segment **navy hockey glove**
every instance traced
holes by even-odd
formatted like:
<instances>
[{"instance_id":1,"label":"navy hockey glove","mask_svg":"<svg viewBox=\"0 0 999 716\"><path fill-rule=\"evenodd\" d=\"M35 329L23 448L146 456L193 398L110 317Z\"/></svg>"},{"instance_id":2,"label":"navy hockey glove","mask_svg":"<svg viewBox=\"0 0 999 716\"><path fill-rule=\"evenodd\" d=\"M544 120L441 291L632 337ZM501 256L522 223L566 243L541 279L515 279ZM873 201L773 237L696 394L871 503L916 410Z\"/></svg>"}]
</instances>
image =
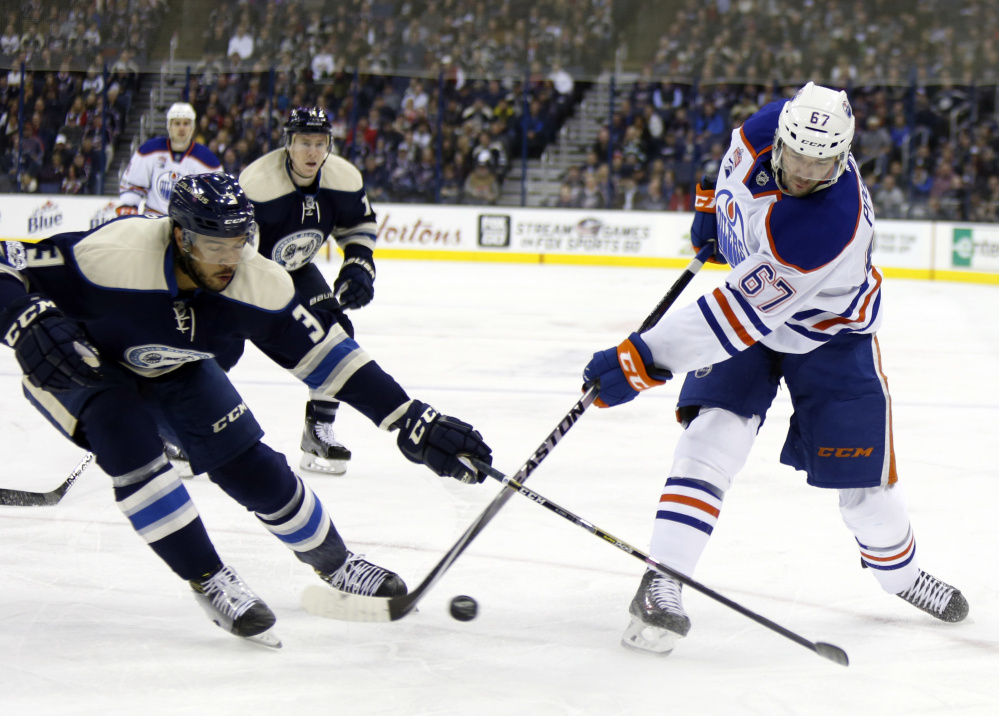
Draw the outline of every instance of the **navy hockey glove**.
<instances>
[{"instance_id":1,"label":"navy hockey glove","mask_svg":"<svg viewBox=\"0 0 999 716\"><path fill-rule=\"evenodd\" d=\"M717 250L717 227L715 193L715 180L704 175L696 187L695 200L695 215L691 229L691 240L695 251L699 250L712 240L716 243L714 253L706 260L711 263L726 264L727 262L723 255Z\"/></svg>"},{"instance_id":2,"label":"navy hockey glove","mask_svg":"<svg viewBox=\"0 0 999 716\"><path fill-rule=\"evenodd\" d=\"M372 250L355 244L345 246L344 253L345 260L334 283L334 292L343 308L350 309L358 309L370 303L373 298L374 290L373 284L376 276Z\"/></svg>"},{"instance_id":3,"label":"navy hockey glove","mask_svg":"<svg viewBox=\"0 0 999 716\"><path fill-rule=\"evenodd\" d=\"M101 379L97 352L86 340L80 328L65 319L54 303L36 294L30 294L11 303L0 317L0 328L4 342L13 349L20 367L33 385L51 392L66 392L75 384L84 387L95 386Z\"/></svg>"},{"instance_id":4,"label":"navy hockey glove","mask_svg":"<svg viewBox=\"0 0 999 716\"><path fill-rule=\"evenodd\" d=\"M660 385L672 378L672 372L654 365L651 351L639 334L633 333L618 346L595 353L583 372L584 388L599 380L600 388L595 404L601 408L611 407L633 400L640 391Z\"/></svg>"},{"instance_id":5,"label":"navy hockey glove","mask_svg":"<svg viewBox=\"0 0 999 716\"><path fill-rule=\"evenodd\" d=\"M484 442L481 435L470 425L453 417L440 414L430 406L419 401L413 400L404 417L394 425L400 430L397 442L399 449L412 462L425 465L438 475L452 477L464 483L481 483L487 476L483 473L473 473L458 460L459 455L470 455L488 464L492 463L491 449Z\"/></svg>"}]
</instances>

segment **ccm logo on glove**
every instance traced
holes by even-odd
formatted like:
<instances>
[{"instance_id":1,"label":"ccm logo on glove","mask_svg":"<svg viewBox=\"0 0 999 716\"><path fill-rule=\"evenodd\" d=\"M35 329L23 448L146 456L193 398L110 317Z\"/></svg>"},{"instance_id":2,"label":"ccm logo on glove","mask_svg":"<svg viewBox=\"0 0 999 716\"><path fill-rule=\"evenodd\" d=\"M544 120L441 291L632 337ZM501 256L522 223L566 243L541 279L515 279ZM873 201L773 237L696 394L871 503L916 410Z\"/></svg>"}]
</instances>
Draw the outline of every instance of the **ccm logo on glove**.
<instances>
[{"instance_id":1,"label":"ccm logo on glove","mask_svg":"<svg viewBox=\"0 0 999 716\"><path fill-rule=\"evenodd\" d=\"M649 375L638 351L630 339L626 339L618 347L618 359L626 379L634 390L640 391L664 384L665 381L655 380Z\"/></svg>"},{"instance_id":2,"label":"ccm logo on glove","mask_svg":"<svg viewBox=\"0 0 999 716\"><path fill-rule=\"evenodd\" d=\"M49 311L57 311L55 303L49 300L35 300L14 321L5 335L4 340L9 347L14 348L21 335L21 330L28 328L38 317Z\"/></svg>"}]
</instances>

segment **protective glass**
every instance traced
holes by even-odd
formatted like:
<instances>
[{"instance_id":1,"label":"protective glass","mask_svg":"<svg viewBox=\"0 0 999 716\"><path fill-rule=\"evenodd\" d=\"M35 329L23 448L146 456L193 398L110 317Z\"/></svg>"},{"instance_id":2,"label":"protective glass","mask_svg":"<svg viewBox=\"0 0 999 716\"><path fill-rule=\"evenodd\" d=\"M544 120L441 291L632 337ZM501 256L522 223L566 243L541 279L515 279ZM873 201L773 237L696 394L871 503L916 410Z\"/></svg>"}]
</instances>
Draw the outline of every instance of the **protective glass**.
<instances>
[{"instance_id":1,"label":"protective glass","mask_svg":"<svg viewBox=\"0 0 999 716\"><path fill-rule=\"evenodd\" d=\"M251 222L248 233L244 236L230 238L201 235L189 230L183 230L183 241L189 255L194 259L205 264L220 265L234 265L249 260L257 251L259 240L259 232L256 222Z\"/></svg>"},{"instance_id":2,"label":"protective glass","mask_svg":"<svg viewBox=\"0 0 999 716\"><path fill-rule=\"evenodd\" d=\"M825 181L833 178L839 160L838 156L818 158L801 154L790 148L786 144L782 144L778 159L779 165L785 174L812 181Z\"/></svg>"}]
</instances>

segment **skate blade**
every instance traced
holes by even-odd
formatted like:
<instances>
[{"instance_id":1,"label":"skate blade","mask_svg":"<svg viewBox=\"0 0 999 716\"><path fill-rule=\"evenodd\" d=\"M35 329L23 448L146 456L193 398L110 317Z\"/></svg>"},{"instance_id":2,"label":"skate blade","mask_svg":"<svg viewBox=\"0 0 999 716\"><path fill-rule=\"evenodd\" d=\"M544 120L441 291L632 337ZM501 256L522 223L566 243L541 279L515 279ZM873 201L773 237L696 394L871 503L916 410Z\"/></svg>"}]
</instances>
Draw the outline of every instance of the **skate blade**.
<instances>
[{"instance_id":1,"label":"skate blade","mask_svg":"<svg viewBox=\"0 0 999 716\"><path fill-rule=\"evenodd\" d=\"M346 473L347 469L347 461L322 458L310 453L306 453L302 455L300 463L300 468L307 471L319 474L336 475L342 475Z\"/></svg>"},{"instance_id":2,"label":"skate blade","mask_svg":"<svg viewBox=\"0 0 999 716\"><path fill-rule=\"evenodd\" d=\"M650 626L636 618L632 618L622 637L622 645L629 648L658 654L665 656L672 652L681 636L674 632L661 628Z\"/></svg>"},{"instance_id":3,"label":"skate blade","mask_svg":"<svg viewBox=\"0 0 999 716\"><path fill-rule=\"evenodd\" d=\"M282 648L282 643L280 639L276 634L273 627L254 636L242 637L246 640L263 646L277 649Z\"/></svg>"}]
</instances>

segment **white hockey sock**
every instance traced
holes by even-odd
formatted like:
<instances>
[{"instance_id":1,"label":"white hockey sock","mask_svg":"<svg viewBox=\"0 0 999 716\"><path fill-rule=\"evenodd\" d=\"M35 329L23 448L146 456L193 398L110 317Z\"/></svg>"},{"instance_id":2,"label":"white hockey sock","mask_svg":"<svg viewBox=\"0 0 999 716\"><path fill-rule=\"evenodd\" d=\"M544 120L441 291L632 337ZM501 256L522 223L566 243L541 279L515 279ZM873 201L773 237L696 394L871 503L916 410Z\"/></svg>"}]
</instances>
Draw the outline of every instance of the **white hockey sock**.
<instances>
[{"instance_id":1,"label":"white hockey sock","mask_svg":"<svg viewBox=\"0 0 999 716\"><path fill-rule=\"evenodd\" d=\"M678 442L669 478L662 492L653 529L650 552L652 556L687 576L692 576L695 567L717 522L724 494L730 487L734 477L744 465L760 424L759 417L745 418L719 408L704 409L691 421Z\"/></svg>"},{"instance_id":2,"label":"white hockey sock","mask_svg":"<svg viewBox=\"0 0 999 716\"><path fill-rule=\"evenodd\" d=\"M686 576L691 576L719 517L723 494L721 490L710 484L699 480L671 477L664 486L654 524L650 552L652 556Z\"/></svg>"},{"instance_id":3,"label":"white hockey sock","mask_svg":"<svg viewBox=\"0 0 999 716\"><path fill-rule=\"evenodd\" d=\"M900 487L896 484L888 487L860 488L839 490L839 505L844 522L854 535L859 547L862 560L885 591L892 594L898 594L911 586L919 575L919 569L915 542Z\"/></svg>"},{"instance_id":4,"label":"white hockey sock","mask_svg":"<svg viewBox=\"0 0 999 716\"><path fill-rule=\"evenodd\" d=\"M288 547L298 553L308 552L322 545L331 529L332 523L322 504L311 489L298 478L295 495L282 509L272 514L255 514L265 527Z\"/></svg>"}]
</instances>

